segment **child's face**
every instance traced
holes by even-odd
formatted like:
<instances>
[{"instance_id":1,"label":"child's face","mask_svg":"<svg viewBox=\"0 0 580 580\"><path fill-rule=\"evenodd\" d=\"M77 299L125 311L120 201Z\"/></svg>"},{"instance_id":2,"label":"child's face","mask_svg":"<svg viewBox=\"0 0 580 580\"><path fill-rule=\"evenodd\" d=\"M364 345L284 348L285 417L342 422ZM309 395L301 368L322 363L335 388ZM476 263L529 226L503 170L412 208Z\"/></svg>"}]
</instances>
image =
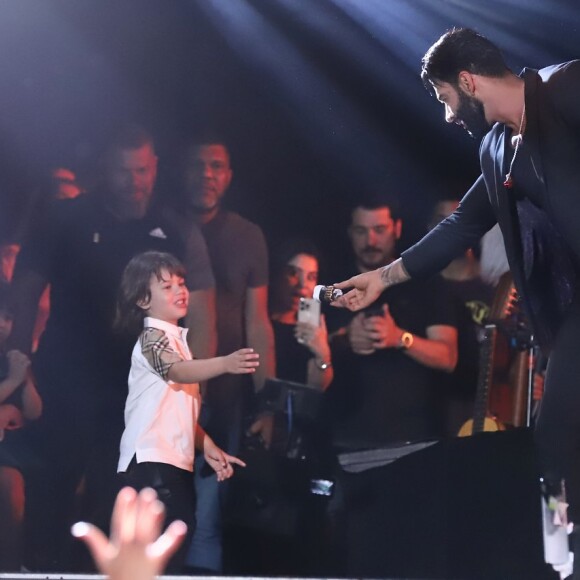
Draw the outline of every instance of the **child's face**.
<instances>
[{"instance_id":1,"label":"child's face","mask_svg":"<svg viewBox=\"0 0 580 580\"><path fill-rule=\"evenodd\" d=\"M164 269L159 280L156 275L151 276L150 285L151 299L146 303L140 303L139 306L145 310L147 315L170 323L177 324L178 320L186 315L187 311L189 294L183 278L179 276L170 274Z\"/></svg>"},{"instance_id":2,"label":"child's face","mask_svg":"<svg viewBox=\"0 0 580 580\"><path fill-rule=\"evenodd\" d=\"M4 344L8 338L11 332L12 328L12 318L4 313L0 311L0 345Z\"/></svg>"}]
</instances>

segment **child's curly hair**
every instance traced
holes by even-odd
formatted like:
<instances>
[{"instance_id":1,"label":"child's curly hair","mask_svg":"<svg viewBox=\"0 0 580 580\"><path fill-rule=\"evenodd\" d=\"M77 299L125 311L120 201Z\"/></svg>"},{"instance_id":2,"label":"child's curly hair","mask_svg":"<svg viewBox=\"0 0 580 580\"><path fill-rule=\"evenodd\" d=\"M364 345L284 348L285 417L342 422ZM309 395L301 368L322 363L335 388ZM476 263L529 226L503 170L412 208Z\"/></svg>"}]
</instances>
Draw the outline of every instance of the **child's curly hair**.
<instances>
[{"instance_id":1,"label":"child's curly hair","mask_svg":"<svg viewBox=\"0 0 580 580\"><path fill-rule=\"evenodd\" d=\"M148 302L151 297L150 285L152 276L156 276L158 280L162 280L162 271L185 278L185 269L179 260L169 253L153 251L147 251L132 258L125 268L119 289L114 327L120 333L138 336L142 330L145 311L138 304L142 302Z\"/></svg>"}]
</instances>

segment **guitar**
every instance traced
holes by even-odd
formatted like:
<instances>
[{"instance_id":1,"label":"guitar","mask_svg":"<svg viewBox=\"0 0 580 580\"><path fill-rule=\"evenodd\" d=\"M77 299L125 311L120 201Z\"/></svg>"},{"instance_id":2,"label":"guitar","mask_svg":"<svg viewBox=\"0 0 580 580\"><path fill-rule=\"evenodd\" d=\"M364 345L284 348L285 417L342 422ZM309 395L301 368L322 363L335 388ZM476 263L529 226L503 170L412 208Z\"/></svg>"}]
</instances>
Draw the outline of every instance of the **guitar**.
<instances>
[{"instance_id":1,"label":"guitar","mask_svg":"<svg viewBox=\"0 0 580 580\"><path fill-rule=\"evenodd\" d=\"M477 387L474 406L474 414L473 418L464 423L459 431L458 436L462 437L486 431L503 431L506 427L495 417L490 415L488 411L489 393L493 377L496 346L498 331L498 322L506 318L513 313L517 296L511 275L507 273L502 276L498 285L490 311L489 320L494 321L484 326L484 336L480 345L479 360L479 369Z\"/></svg>"}]
</instances>

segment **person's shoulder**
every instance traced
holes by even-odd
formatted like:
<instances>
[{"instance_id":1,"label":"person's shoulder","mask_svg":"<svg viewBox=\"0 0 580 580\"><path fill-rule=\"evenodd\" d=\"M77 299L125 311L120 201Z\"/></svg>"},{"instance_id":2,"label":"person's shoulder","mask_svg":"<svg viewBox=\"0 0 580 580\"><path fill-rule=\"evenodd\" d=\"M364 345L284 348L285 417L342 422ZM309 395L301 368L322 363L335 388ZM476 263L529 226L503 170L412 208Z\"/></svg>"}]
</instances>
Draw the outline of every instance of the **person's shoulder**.
<instances>
[{"instance_id":1,"label":"person's shoulder","mask_svg":"<svg viewBox=\"0 0 580 580\"><path fill-rule=\"evenodd\" d=\"M99 196L95 193L86 193L71 199L55 200L51 202L52 210L67 215L76 216L85 215L91 215L102 207Z\"/></svg>"},{"instance_id":2,"label":"person's shoulder","mask_svg":"<svg viewBox=\"0 0 580 580\"><path fill-rule=\"evenodd\" d=\"M558 105L561 101L565 103L572 97L575 103L580 89L580 60L574 60L552 65L543 68L537 71L539 89Z\"/></svg>"},{"instance_id":3,"label":"person's shoulder","mask_svg":"<svg viewBox=\"0 0 580 580\"><path fill-rule=\"evenodd\" d=\"M538 70L538 74L544 83L550 83L559 81L561 78L573 75L580 75L580 60L572 60L565 62L551 65Z\"/></svg>"},{"instance_id":4,"label":"person's shoulder","mask_svg":"<svg viewBox=\"0 0 580 580\"><path fill-rule=\"evenodd\" d=\"M192 219L187 219L189 214L176 206L166 202L155 202L150 208L147 214L149 220L155 221L172 231L179 232L179 234L185 236L191 229L198 228L196 222Z\"/></svg>"},{"instance_id":5,"label":"person's shoulder","mask_svg":"<svg viewBox=\"0 0 580 580\"><path fill-rule=\"evenodd\" d=\"M452 301L452 295L446 282L439 273L425 279L412 279L402 284L396 286L399 292L411 297L418 307L422 305L426 305L443 300Z\"/></svg>"},{"instance_id":6,"label":"person's shoulder","mask_svg":"<svg viewBox=\"0 0 580 580\"><path fill-rule=\"evenodd\" d=\"M171 210L167 210L160 208L152 208L145 218L142 222L143 229L149 230L149 235L161 238L170 244L177 244L178 248L170 248L170 251L174 253L181 258L183 250L189 246L192 241L196 241L202 237L198 226L195 222L186 220L181 216L171 213Z\"/></svg>"},{"instance_id":7,"label":"person's shoulder","mask_svg":"<svg viewBox=\"0 0 580 580\"><path fill-rule=\"evenodd\" d=\"M487 282L483 280L479 275L465 282L465 287L474 293L478 293L483 296L493 296L495 290L493 286Z\"/></svg>"},{"instance_id":8,"label":"person's shoulder","mask_svg":"<svg viewBox=\"0 0 580 580\"><path fill-rule=\"evenodd\" d=\"M231 211L224 211L223 214L224 223L226 223L229 227L233 227L237 228L241 230L253 231L261 233L261 228L257 224L235 212Z\"/></svg>"},{"instance_id":9,"label":"person's shoulder","mask_svg":"<svg viewBox=\"0 0 580 580\"><path fill-rule=\"evenodd\" d=\"M97 203L94 195L90 194L83 194L73 199L52 200L45 205L44 210L45 214L43 217L54 222L65 222L71 220L77 222L87 217L94 215L97 207Z\"/></svg>"},{"instance_id":10,"label":"person's shoulder","mask_svg":"<svg viewBox=\"0 0 580 580\"><path fill-rule=\"evenodd\" d=\"M409 291L421 293L427 293L433 291L444 291L446 287L446 282L440 274L435 274L435 275L422 279L413 278L398 286Z\"/></svg>"},{"instance_id":11,"label":"person's shoulder","mask_svg":"<svg viewBox=\"0 0 580 580\"><path fill-rule=\"evenodd\" d=\"M247 245L265 243L265 237L261 228L257 224L242 216L232 211L228 211L222 216L223 222L222 227L222 231L226 233L240 243Z\"/></svg>"},{"instance_id":12,"label":"person's shoulder","mask_svg":"<svg viewBox=\"0 0 580 580\"><path fill-rule=\"evenodd\" d=\"M38 249L42 244L52 248L59 243L74 243L82 234L97 218L98 211L96 203L89 194L84 194L74 199L52 200L42 205L37 214L32 220L24 244L25 248L34 247Z\"/></svg>"},{"instance_id":13,"label":"person's shoulder","mask_svg":"<svg viewBox=\"0 0 580 580\"><path fill-rule=\"evenodd\" d=\"M464 302L471 301L481 301L490 304L493 299L494 291L493 286L484 281L481 277L478 276L467 280L457 280L443 279L445 287L449 292L460 299Z\"/></svg>"},{"instance_id":14,"label":"person's shoulder","mask_svg":"<svg viewBox=\"0 0 580 580\"><path fill-rule=\"evenodd\" d=\"M538 82L538 91L542 96L550 101L555 110L567 118L571 115L574 120L577 116L578 98L580 94L580 60L574 60L546 67L537 72L540 80Z\"/></svg>"},{"instance_id":15,"label":"person's shoulder","mask_svg":"<svg viewBox=\"0 0 580 580\"><path fill-rule=\"evenodd\" d=\"M169 342L166 332L160 328L150 327L145 327L142 331L139 337L139 342L143 351L151 350L157 348L166 346Z\"/></svg>"}]
</instances>

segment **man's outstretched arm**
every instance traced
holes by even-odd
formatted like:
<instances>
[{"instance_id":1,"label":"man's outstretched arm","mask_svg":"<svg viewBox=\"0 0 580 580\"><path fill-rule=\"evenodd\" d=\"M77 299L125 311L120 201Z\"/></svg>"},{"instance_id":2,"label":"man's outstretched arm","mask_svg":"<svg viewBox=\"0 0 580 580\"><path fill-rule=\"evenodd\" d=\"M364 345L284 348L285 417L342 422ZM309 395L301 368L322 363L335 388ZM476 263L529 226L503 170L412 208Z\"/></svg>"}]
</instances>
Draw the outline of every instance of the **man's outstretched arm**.
<instances>
[{"instance_id":1,"label":"man's outstretched arm","mask_svg":"<svg viewBox=\"0 0 580 580\"><path fill-rule=\"evenodd\" d=\"M348 308L349 310L356 311L366 307L375 301L386 288L409 280L410 276L404 267L402 259L400 258L381 268L355 276L345 281L334 284L335 288L343 289L352 288L351 290L333 302L331 303L335 306Z\"/></svg>"},{"instance_id":2,"label":"man's outstretched arm","mask_svg":"<svg viewBox=\"0 0 580 580\"><path fill-rule=\"evenodd\" d=\"M334 286L340 289L354 288L331 304L355 311L365 307L374 302L386 288L413 278L426 278L444 269L451 261L476 244L479 240L497 221L488 197L485 183L481 175L465 195L456 211L409 249L404 252L401 258L382 268L356 276Z\"/></svg>"}]
</instances>

